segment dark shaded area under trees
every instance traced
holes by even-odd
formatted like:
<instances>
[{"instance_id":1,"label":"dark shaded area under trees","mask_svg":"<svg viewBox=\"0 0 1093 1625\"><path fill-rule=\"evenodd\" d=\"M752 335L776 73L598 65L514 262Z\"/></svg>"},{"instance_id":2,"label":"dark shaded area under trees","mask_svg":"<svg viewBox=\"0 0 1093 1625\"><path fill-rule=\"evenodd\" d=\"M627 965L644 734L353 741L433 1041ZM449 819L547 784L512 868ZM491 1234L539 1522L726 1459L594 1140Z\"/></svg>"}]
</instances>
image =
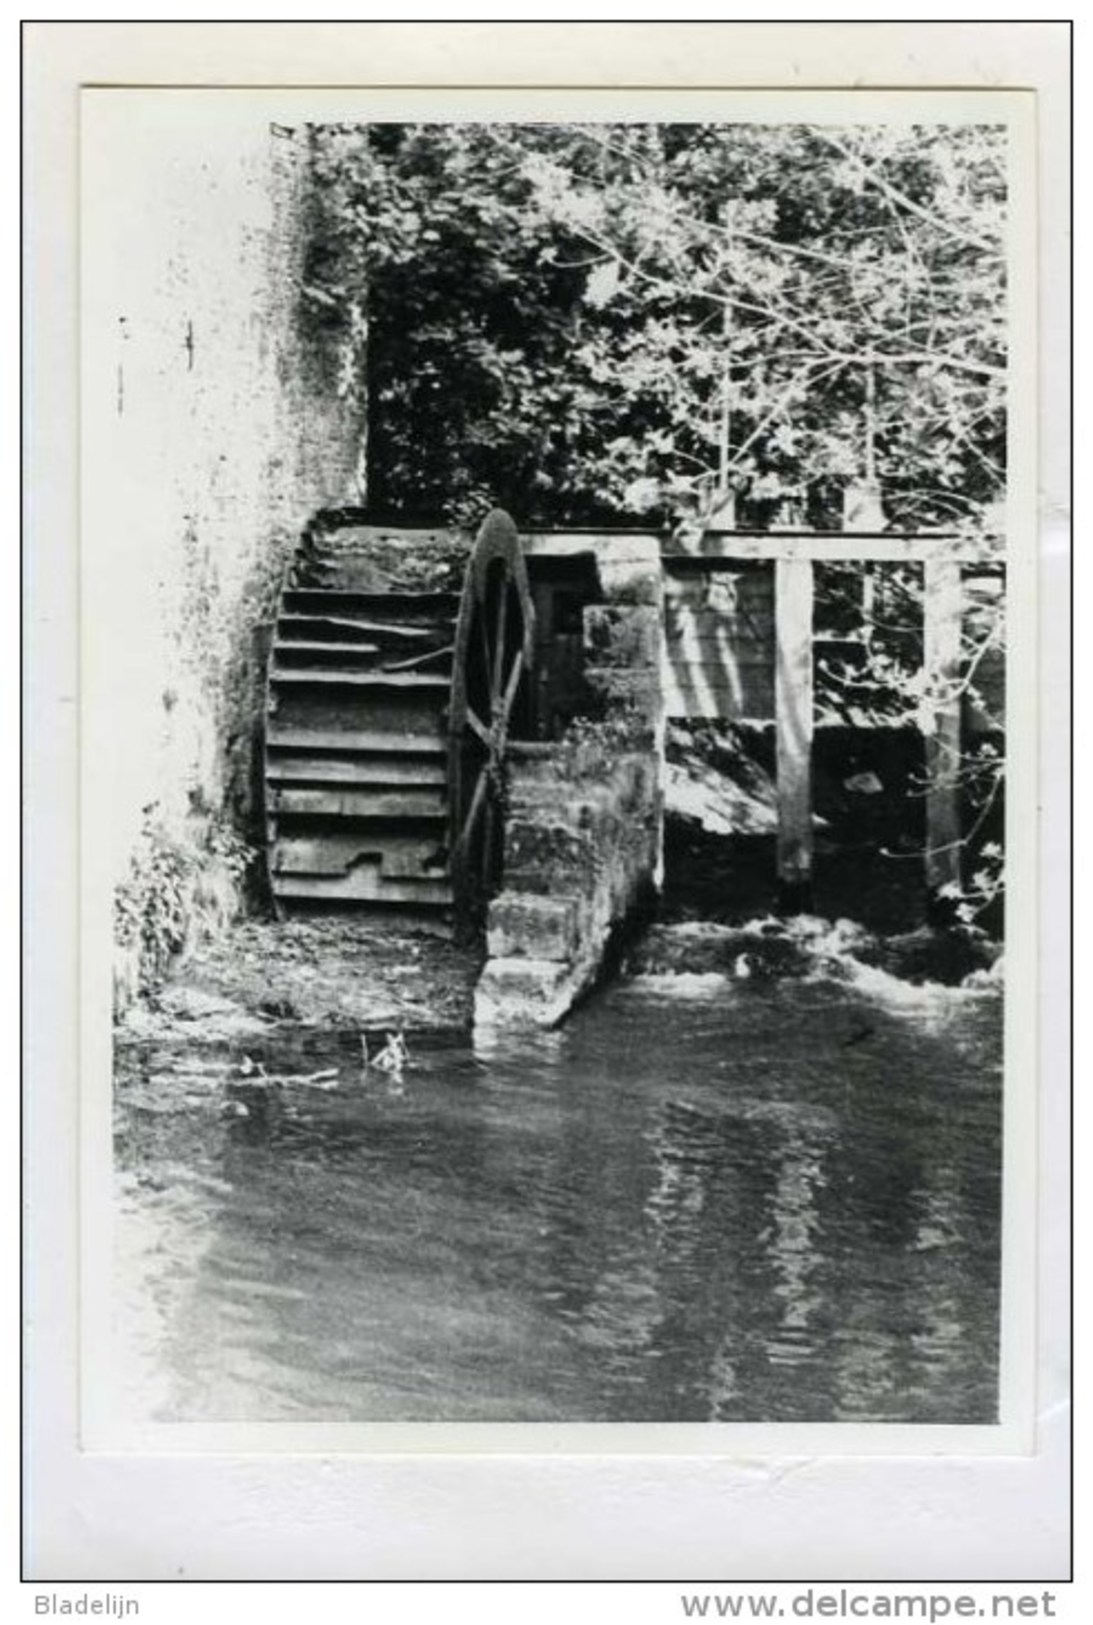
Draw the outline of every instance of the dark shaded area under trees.
<instances>
[{"instance_id":1,"label":"dark shaded area under trees","mask_svg":"<svg viewBox=\"0 0 1093 1625\"><path fill-rule=\"evenodd\" d=\"M762 525L788 510L808 524L839 526L845 487L864 480L879 484L890 524L902 528L974 522L1001 495L1004 481L1004 134L981 126L833 128L780 125L377 125L310 128L315 211L302 295L304 318L328 356L340 390L367 394L369 506L382 513L471 521L496 502L529 524L676 523L703 517L733 494L739 522Z\"/></svg>"},{"instance_id":2,"label":"dark shaded area under trees","mask_svg":"<svg viewBox=\"0 0 1093 1625\"><path fill-rule=\"evenodd\" d=\"M371 124L308 127L314 209L299 311L316 360L338 391L363 405L368 509L388 520L473 525L496 503L530 526L792 524L839 530L858 501L893 530L988 531L1005 494L1005 131L982 126L440 125ZM919 639L905 637L907 619L921 618L921 581L895 566L880 587L881 612L860 639L860 574L832 571L816 602L830 641L817 651L817 697L838 724L818 757L820 795L838 826L849 809L875 823L882 804L891 815L877 841L898 842L900 817L914 846L921 817ZM1000 923L1002 737L998 705L969 748L962 787L973 877L955 904L959 917ZM1004 660L1000 593L978 601L966 625L963 698L968 711L988 711L981 680ZM846 790L878 754L899 759L881 799ZM700 838L702 874L712 876L708 841ZM865 718L869 726L848 744L848 729Z\"/></svg>"}]
</instances>

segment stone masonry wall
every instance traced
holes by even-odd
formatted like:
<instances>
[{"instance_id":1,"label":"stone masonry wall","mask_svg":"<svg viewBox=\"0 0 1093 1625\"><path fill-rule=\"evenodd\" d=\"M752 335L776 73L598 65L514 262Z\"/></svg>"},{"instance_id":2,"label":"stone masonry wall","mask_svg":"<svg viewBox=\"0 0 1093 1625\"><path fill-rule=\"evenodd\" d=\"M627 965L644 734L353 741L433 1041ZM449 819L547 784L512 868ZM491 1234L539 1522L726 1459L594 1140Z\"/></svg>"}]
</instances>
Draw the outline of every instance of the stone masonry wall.
<instances>
[{"instance_id":1,"label":"stone masonry wall","mask_svg":"<svg viewBox=\"0 0 1093 1625\"><path fill-rule=\"evenodd\" d=\"M663 747L661 680L663 620L659 558L654 541L647 559L641 551L629 568L617 564L602 582L608 602L587 607L584 614L585 676L596 697L593 716L576 721L559 742L513 758L506 829L504 890L490 905L487 939L488 960L476 990L476 1022L485 1025L548 1027L555 1025L596 981L611 939L658 888L661 880Z\"/></svg>"}]
</instances>

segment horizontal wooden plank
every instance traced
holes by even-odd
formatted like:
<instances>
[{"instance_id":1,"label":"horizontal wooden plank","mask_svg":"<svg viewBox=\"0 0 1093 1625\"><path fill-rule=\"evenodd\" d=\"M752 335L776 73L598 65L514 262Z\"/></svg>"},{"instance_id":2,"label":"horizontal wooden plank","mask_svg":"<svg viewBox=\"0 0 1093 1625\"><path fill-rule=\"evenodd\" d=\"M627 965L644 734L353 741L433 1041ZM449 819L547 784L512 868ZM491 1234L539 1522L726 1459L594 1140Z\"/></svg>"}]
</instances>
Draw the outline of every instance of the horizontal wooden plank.
<instances>
[{"instance_id":1,"label":"horizontal wooden plank","mask_svg":"<svg viewBox=\"0 0 1093 1625\"><path fill-rule=\"evenodd\" d=\"M312 545L320 552L366 551L375 544L393 542L399 545L429 546L438 545L448 548L465 540L469 550L470 540L457 532L441 527L409 527L371 523L356 525L343 525L335 529L318 531Z\"/></svg>"},{"instance_id":2,"label":"horizontal wooden plank","mask_svg":"<svg viewBox=\"0 0 1093 1625\"><path fill-rule=\"evenodd\" d=\"M668 619L699 614L708 614L726 620L745 619L752 614L771 614L774 598L772 581L751 581L746 583L735 577L729 585L728 578L722 578L722 591L711 591L709 580L696 575L686 582L674 581L665 584L665 614Z\"/></svg>"},{"instance_id":3,"label":"horizontal wooden plank","mask_svg":"<svg viewBox=\"0 0 1093 1625\"><path fill-rule=\"evenodd\" d=\"M310 755L274 756L268 758L266 776L272 784L326 783L351 787L355 785L408 785L417 787L442 786L446 783L445 765L439 758L423 759L392 755L344 758Z\"/></svg>"},{"instance_id":4,"label":"horizontal wooden plank","mask_svg":"<svg viewBox=\"0 0 1093 1625\"><path fill-rule=\"evenodd\" d=\"M417 672L450 680L453 650L451 643L424 649L411 645L382 649L377 644L277 639L272 646L278 672L290 670L369 671L379 674L384 673Z\"/></svg>"},{"instance_id":5,"label":"horizontal wooden plank","mask_svg":"<svg viewBox=\"0 0 1093 1625\"><path fill-rule=\"evenodd\" d=\"M271 677L276 680L280 674L322 672L330 674L377 672L384 669L380 650L374 645L351 646L330 644L312 645L276 641L272 647Z\"/></svg>"},{"instance_id":6,"label":"horizontal wooden plank","mask_svg":"<svg viewBox=\"0 0 1093 1625\"><path fill-rule=\"evenodd\" d=\"M443 790L405 789L279 786L270 785L267 801L267 809L276 815L381 820L442 820L447 818L447 801Z\"/></svg>"},{"instance_id":7,"label":"horizontal wooden plank","mask_svg":"<svg viewBox=\"0 0 1093 1625\"><path fill-rule=\"evenodd\" d=\"M417 832L373 830L340 826L323 833L303 835L286 832L278 833L271 849L271 870L280 873L342 874L358 866L382 868L385 873L401 877L432 879L443 878L445 872L442 860L443 843L434 831Z\"/></svg>"},{"instance_id":8,"label":"horizontal wooden plank","mask_svg":"<svg viewBox=\"0 0 1093 1625\"><path fill-rule=\"evenodd\" d=\"M662 559L665 569L665 591L669 598L686 597L713 591L722 597L731 588L742 594L772 596L774 588L774 574L770 567L771 559L741 559L732 561L734 568L726 573L715 567L719 561L698 558L690 561L693 568L676 570L674 559Z\"/></svg>"},{"instance_id":9,"label":"horizontal wooden plank","mask_svg":"<svg viewBox=\"0 0 1093 1625\"><path fill-rule=\"evenodd\" d=\"M443 755L447 749L446 739L438 733L430 735L409 735L379 730L300 728L272 726L267 730L266 741L267 747L274 750L290 750L297 749L383 755L394 753L425 757Z\"/></svg>"},{"instance_id":10,"label":"horizontal wooden plank","mask_svg":"<svg viewBox=\"0 0 1093 1625\"><path fill-rule=\"evenodd\" d=\"M522 531L520 537L525 553L532 557L568 556L589 552L609 558L629 557L636 552L643 555L655 548L660 549L662 539L659 532L633 529L601 529L562 531L534 530Z\"/></svg>"},{"instance_id":11,"label":"horizontal wooden plank","mask_svg":"<svg viewBox=\"0 0 1093 1625\"><path fill-rule=\"evenodd\" d=\"M755 672L774 672L773 652L761 651L753 655L747 653L739 658L723 658L712 651L708 659L696 654L678 657L670 652L666 663L670 674L680 677L688 672L697 675L724 676L726 681L731 681L732 673Z\"/></svg>"},{"instance_id":12,"label":"horizontal wooden plank","mask_svg":"<svg viewBox=\"0 0 1093 1625\"><path fill-rule=\"evenodd\" d=\"M730 672L774 670L774 652L770 645L724 650L713 644L684 646L667 646L666 663L671 671L682 672L693 669Z\"/></svg>"},{"instance_id":13,"label":"horizontal wooden plank","mask_svg":"<svg viewBox=\"0 0 1093 1625\"><path fill-rule=\"evenodd\" d=\"M746 634L733 632L711 633L707 628L678 628L674 635L666 635L663 646L671 659L716 661L727 658L740 658L756 660L773 658L773 639L769 636L756 634L749 630Z\"/></svg>"},{"instance_id":14,"label":"horizontal wooden plank","mask_svg":"<svg viewBox=\"0 0 1093 1625\"><path fill-rule=\"evenodd\" d=\"M284 637L294 640L312 637L318 638L328 634L330 641L339 638L360 642L373 640L394 641L402 640L415 644L435 638L438 629L415 624L405 625L396 623L334 615L283 614L279 619L278 625Z\"/></svg>"},{"instance_id":15,"label":"horizontal wooden plank","mask_svg":"<svg viewBox=\"0 0 1093 1625\"><path fill-rule=\"evenodd\" d=\"M664 595L665 612L668 617L689 613L710 613L728 621L756 615L772 616L774 597L772 582L750 582L745 585L737 576L730 591L726 586L720 594L710 589L711 577L696 574L686 581L674 580L666 575Z\"/></svg>"},{"instance_id":16,"label":"horizontal wooden plank","mask_svg":"<svg viewBox=\"0 0 1093 1625\"><path fill-rule=\"evenodd\" d=\"M278 685L334 685L386 689L417 689L446 694L450 688L450 678L441 674L400 671L371 670L365 671L333 670L325 668L274 668L270 674L271 681Z\"/></svg>"},{"instance_id":17,"label":"horizontal wooden plank","mask_svg":"<svg viewBox=\"0 0 1093 1625\"><path fill-rule=\"evenodd\" d=\"M317 653L323 656L344 654L354 658L362 656L374 656L380 652L379 644L363 641L350 642L322 639L318 640L283 635L274 639L273 648L276 655L287 654L291 656L296 653L307 654Z\"/></svg>"},{"instance_id":18,"label":"horizontal wooden plank","mask_svg":"<svg viewBox=\"0 0 1093 1625\"><path fill-rule=\"evenodd\" d=\"M703 698L700 702L683 695L665 697L665 717L672 720L701 721L718 721L750 724L758 726L773 723L775 709L773 694L766 703L757 699L736 700L726 695L714 695Z\"/></svg>"},{"instance_id":19,"label":"horizontal wooden plank","mask_svg":"<svg viewBox=\"0 0 1093 1625\"><path fill-rule=\"evenodd\" d=\"M533 556L591 551L610 557L655 543L668 568L685 570L693 566L744 561L803 558L852 562L876 559L895 562L944 556L974 563L1004 558L1005 541L996 535L973 539L953 532L891 533L797 531L708 531L698 538L684 538L653 529L623 528L566 531L533 530L521 533L526 552Z\"/></svg>"},{"instance_id":20,"label":"horizontal wooden plank","mask_svg":"<svg viewBox=\"0 0 1093 1625\"><path fill-rule=\"evenodd\" d=\"M694 660L669 660L664 664L663 677L665 682L698 681L708 681L730 687L746 679L753 682L772 681L774 673L774 661L767 659L727 663L721 660L702 661Z\"/></svg>"},{"instance_id":21,"label":"horizontal wooden plank","mask_svg":"<svg viewBox=\"0 0 1093 1625\"><path fill-rule=\"evenodd\" d=\"M702 716L712 707L712 714L719 714L725 705L744 714L773 715L774 697L774 680L761 682L742 683L734 687L703 683L666 684L663 690L663 703L666 711L673 715L686 714Z\"/></svg>"},{"instance_id":22,"label":"horizontal wooden plank","mask_svg":"<svg viewBox=\"0 0 1093 1625\"><path fill-rule=\"evenodd\" d=\"M736 688L707 684L667 684L662 692L665 712L670 715L691 715L695 716L731 714L774 716L774 686L772 682L761 684L746 684Z\"/></svg>"},{"instance_id":23,"label":"horizontal wooden plank","mask_svg":"<svg viewBox=\"0 0 1093 1625\"><path fill-rule=\"evenodd\" d=\"M316 733L362 730L395 736L402 734L431 740L440 736L447 699L440 691L410 687L374 687L367 689L344 684L313 684L276 684L272 698L271 718L279 728L312 730Z\"/></svg>"},{"instance_id":24,"label":"horizontal wooden plank","mask_svg":"<svg viewBox=\"0 0 1093 1625\"><path fill-rule=\"evenodd\" d=\"M747 635L766 630L773 622L773 594L761 599L741 595L733 607L719 606L700 598L687 601L667 602L665 608L665 623L669 636L674 631L694 627L706 633L725 632Z\"/></svg>"},{"instance_id":25,"label":"horizontal wooden plank","mask_svg":"<svg viewBox=\"0 0 1093 1625\"><path fill-rule=\"evenodd\" d=\"M437 621L452 621L458 612L459 594L446 592L412 592L400 593L302 586L286 589L282 603L283 614L328 615L353 618L357 616L406 625Z\"/></svg>"},{"instance_id":26,"label":"horizontal wooden plank","mask_svg":"<svg viewBox=\"0 0 1093 1625\"><path fill-rule=\"evenodd\" d=\"M390 653L383 658L382 666L385 671L394 672L414 670L423 671L427 670L445 673L450 683L454 650L454 645L449 644L439 647L410 655Z\"/></svg>"}]
</instances>

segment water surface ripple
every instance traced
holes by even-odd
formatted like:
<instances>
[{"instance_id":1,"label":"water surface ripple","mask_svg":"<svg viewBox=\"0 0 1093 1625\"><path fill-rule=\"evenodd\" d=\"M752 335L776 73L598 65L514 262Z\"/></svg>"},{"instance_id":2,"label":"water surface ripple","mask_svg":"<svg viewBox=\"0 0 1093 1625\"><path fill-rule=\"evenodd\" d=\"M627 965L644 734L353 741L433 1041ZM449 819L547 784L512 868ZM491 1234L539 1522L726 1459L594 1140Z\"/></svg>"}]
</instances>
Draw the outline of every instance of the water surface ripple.
<instances>
[{"instance_id":1,"label":"water surface ripple","mask_svg":"<svg viewBox=\"0 0 1093 1625\"><path fill-rule=\"evenodd\" d=\"M117 1097L119 1329L129 1404L146 1419L200 1421L517 1421L984 1422L996 1419L1000 1226L1000 999L990 994L919 988L893 999L825 981L696 985L680 978L632 981L605 992L555 1034L415 1050L401 1079L362 1070L354 1038L303 1031L244 1049L272 1074L338 1068L330 1085L257 1086L241 1075L243 1048L149 1046L121 1056Z\"/></svg>"}]
</instances>

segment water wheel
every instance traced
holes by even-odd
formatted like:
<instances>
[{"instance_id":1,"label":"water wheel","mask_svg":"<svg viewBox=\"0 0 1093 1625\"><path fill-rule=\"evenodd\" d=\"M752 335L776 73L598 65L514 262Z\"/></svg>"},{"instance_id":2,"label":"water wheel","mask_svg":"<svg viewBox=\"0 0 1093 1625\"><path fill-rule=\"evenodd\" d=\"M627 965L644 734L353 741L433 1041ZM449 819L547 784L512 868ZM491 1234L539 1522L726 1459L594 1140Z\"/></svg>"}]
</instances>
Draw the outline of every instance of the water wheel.
<instances>
[{"instance_id":1,"label":"water wheel","mask_svg":"<svg viewBox=\"0 0 1093 1625\"><path fill-rule=\"evenodd\" d=\"M468 549L447 532L383 527L340 516L309 531L286 575L270 643L263 767L269 889L278 913L344 911L470 921L498 880L506 744L525 717L532 648L532 609L517 532L506 515L490 514L467 558L461 593L458 572ZM427 558L430 548L443 562L444 585L422 590L396 562Z\"/></svg>"},{"instance_id":2,"label":"water wheel","mask_svg":"<svg viewBox=\"0 0 1093 1625\"><path fill-rule=\"evenodd\" d=\"M483 524L467 566L455 637L449 726L448 785L450 816L450 875L456 904L462 919L474 919L500 884L507 758L510 741L529 734L531 679L534 650L534 615L526 567L516 527L504 511L494 510Z\"/></svg>"}]
</instances>

